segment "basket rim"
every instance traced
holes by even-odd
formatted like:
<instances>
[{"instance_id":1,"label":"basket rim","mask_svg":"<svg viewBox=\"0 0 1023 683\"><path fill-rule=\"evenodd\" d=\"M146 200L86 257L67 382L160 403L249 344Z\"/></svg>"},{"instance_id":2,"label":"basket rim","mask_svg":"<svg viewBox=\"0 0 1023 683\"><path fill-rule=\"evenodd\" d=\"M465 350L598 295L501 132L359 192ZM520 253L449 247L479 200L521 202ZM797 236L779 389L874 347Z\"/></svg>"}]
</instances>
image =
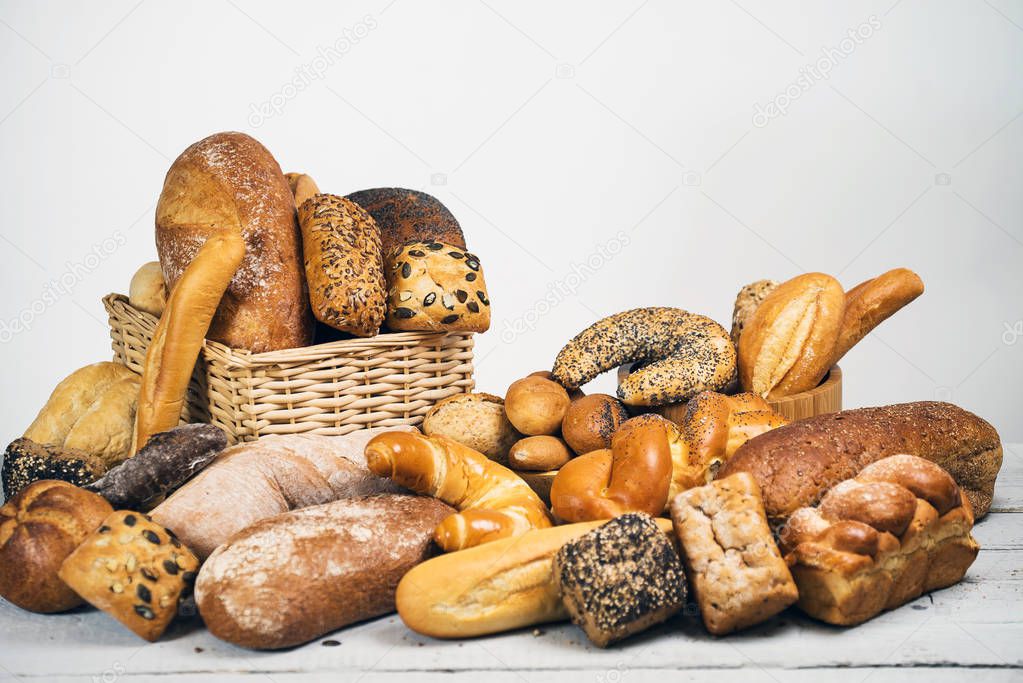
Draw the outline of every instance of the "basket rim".
<instances>
[{"instance_id":1,"label":"basket rim","mask_svg":"<svg viewBox=\"0 0 1023 683\"><path fill-rule=\"evenodd\" d=\"M307 346L257 353L242 349L236 349L208 339L204 340L204 348L215 353L231 365L238 367L308 361L387 347L405 347L410 345L445 346L448 338L470 338L473 333L469 332L387 332L370 337L340 340ZM102 299L108 309L119 303L138 316L149 319L155 326L159 318L131 306L127 296L119 293L110 293Z\"/></svg>"}]
</instances>

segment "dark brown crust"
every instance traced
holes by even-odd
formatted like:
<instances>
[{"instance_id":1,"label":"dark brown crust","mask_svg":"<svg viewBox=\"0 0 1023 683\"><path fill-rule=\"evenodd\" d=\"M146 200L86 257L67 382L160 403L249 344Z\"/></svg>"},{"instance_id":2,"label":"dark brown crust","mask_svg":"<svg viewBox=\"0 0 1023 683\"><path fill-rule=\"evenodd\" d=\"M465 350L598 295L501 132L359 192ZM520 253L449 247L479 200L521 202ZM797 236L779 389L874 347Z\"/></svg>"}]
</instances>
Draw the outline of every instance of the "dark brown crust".
<instances>
[{"instance_id":1,"label":"dark brown crust","mask_svg":"<svg viewBox=\"0 0 1023 683\"><path fill-rule=\"evenodd\" d=\"M178 487L208 465L227 445L227 437L224 431L214 425L204 424L187 424L153 435L138 453L111 470L101 478L89 484L85 488L101 495L118 509L143 509L143 504Z\"/></svg>"},{"instance_id":2,"label":"dark brown crust","mask_svg":"<svg viewBox=\"0 0 1023 683\"><path fill-rule=\"evenodd\" d=\"M798 508L816 504L824 493L837 483L855 476L863 467L884 457L899 454L917 455L936 463L948 471L967 495L979 520L990 508L995 479L1001 466L1002 450L998 434L990 424L977 416L952 404L937 402L918 402L844 411L802 420L755 437L740 448L718 473L719 479L741 471L751 472L761 487L767 512L773 522L782 521Z\"/></svg>"},{"instance_id":3,"label":"dark brown crust","mask_svg":"<svg viewBox=\"0 0 1023 683\"><path fill-rule=\"evenodd\" d=\"M62 481L45 480L33 483L0 508L0 596L23 609L45 613L65 611L83 602L57 575L62 562L113 511L110 505L99 496Z\"/></svg>"},{"instance_id":4,"label":"dark brown crust","mask_svg":"<svg viewBox=\"0 0 1023 683\"><path fill-rule=\"evenodd\" d=\"M401 188L374 188L351 193L345 197L361 206L372 216L381 232L382 252L386 260L399 246L411 241L438 241L466 249L464 237L458 222L448 209L436 198L423 192Z\"/></svg>"},{"instance_id":5,"label":"dark brown crust","mask_svg":"<svg viewBox=\"0 0 1023 683\"><path fill-rule=\"evenodd\" d=\"M581 455L592 451L610 447L613 434L621 424L629 420L629 415L623 404L613 397L605 394L590 394L572 402L566 412L562 422L562 436L576 454Z\"/></svg>"},{"instance_id":6,"label":"dark brown crust","mask_svg":"<svg viewBox=\"0 0 1023 683\"><path fill-rule=\"evenodd\" d=\"M364 498L339 501L285 513L253 524L222 545L203 565L195 588L200 614L213 635L232 644L258 649L276 649L299 645L343 626L394 611L396 586L407 571L430 556L433 549L431 538L435 526L455 510L436 499L417 496L385 494Z\"/></svg>"},{"instance_id":7,"label":"dark brown crust","mask_svg":"<svg viewBox=\"0 0 1023 683\"><path fill-rule=\"evenodd\" d=\"M5 499L10 499L35 481L44 480L61 480L77 486L88 484L104 474L105 466L100 458L80 450L62 448L58 446L40 444L26 438L20 438L9 444L4 455L2 469L2 485Z\"/></svg>"}]
</instances>

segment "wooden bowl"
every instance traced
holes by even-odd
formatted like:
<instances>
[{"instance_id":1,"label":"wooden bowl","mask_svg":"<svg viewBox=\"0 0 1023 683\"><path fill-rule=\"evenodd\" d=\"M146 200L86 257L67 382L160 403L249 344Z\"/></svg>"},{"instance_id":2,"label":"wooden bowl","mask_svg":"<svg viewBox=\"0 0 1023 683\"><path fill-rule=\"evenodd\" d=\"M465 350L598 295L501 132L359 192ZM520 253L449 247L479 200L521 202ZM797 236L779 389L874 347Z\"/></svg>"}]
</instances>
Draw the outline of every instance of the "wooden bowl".
<instances>
[{"instance_id":1,"label":"wooden bowl","mask_svg":"<svg viewBox=\"0 0 1023 683\"><path fill-rule=\"evenodd\" d=\"M778 399L767 399L772 408L790 420L796 420L842 410L842 375L840 367L835 364L818 386L811 390ZM637 414L644 412L654 412L679 423L685 414L687 403L678 403L649 408L641 407L630 407L630 412ZM619 383L632 371L632 364L625 364L618 369L618 379Z\"/></svg>"}]
</instances>

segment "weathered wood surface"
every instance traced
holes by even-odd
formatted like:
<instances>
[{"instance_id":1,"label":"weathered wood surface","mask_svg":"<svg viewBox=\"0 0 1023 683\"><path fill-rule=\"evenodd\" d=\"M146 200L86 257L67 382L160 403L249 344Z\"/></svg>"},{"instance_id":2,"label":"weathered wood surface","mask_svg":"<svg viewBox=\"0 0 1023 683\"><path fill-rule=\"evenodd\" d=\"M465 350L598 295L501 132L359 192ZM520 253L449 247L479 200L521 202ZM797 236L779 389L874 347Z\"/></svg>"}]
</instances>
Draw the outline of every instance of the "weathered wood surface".
<instances>
[{"instance_id":1,"label":"weathered wood surface","mask_svg":"<svg viewBox=\"0 0 1023 683\"><path fill-rule=\"evenodd\" d=\"M502 682L588 680L606 683L664 679L670 669L672 680L714 678L717 683L768 681L874 681L895 678L910 681L1006 681L1023 679L1023 456L1023 448L1016 444L1007 450L992 513L974 529L983 551L961 584L923 597L856 628L840 629L817 623L792 610L752 630L724 638L713 638L692 617L682 617L605 652L591 647L578 629L566 624L462 642L444 642L421 637L407 630L394 615L335 633L303 647L276 653L249 652L218 641L198 626L176 626L162 642L147 645L100 612L84 609L65 615L37 616L0 602L0 681L199 681L217 674L217 680L329 681L425 680Z\"/></svg>"}]
</instances>

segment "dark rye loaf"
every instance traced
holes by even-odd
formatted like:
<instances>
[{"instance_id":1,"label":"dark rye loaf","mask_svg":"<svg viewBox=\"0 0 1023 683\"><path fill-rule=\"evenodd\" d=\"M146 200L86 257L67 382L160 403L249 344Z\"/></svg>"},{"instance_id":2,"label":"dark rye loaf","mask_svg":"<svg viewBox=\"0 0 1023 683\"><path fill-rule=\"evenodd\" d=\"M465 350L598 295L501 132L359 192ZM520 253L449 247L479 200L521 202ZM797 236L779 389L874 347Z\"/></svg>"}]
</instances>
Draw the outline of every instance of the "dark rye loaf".
<instances>
[{"instance_id":1,"label":"dark rye loaf","mask_svg":"<svg viewBox=\"0 0 1023 683\"><path fill-rule=\"evenodd\" d=\"M230 643L256 649L279 649L301 644L349 624L395 611L396 586L405 573L433 554L433 529L455 510L434 498L396 494L383 494L304 508L255 522L218 548L202 566L194 589L199 611L211 634Z\"/></svg>"},{"instance_id":2,"label":"dark rye loaf","mask_svg":"<svg viewBox=\"0 0 1023 683\"><path fill-rule=\"evenodd\" d=\"M993 426L976 415L949 403L937 402L917 402L843 411L798 421L755 437L738 449L717 475L718 480L742 470L751 473L760 485L767 513L772 522L781 522L800 507L815 505L827 490L837 483L855 476L863 467L882 458L898 454L912 454L934 462L949 472L968 497L978 519L986 514L991 504L994 483L1002 462L1002 449L999 437Z\"/></svg>"}]
</instances>

